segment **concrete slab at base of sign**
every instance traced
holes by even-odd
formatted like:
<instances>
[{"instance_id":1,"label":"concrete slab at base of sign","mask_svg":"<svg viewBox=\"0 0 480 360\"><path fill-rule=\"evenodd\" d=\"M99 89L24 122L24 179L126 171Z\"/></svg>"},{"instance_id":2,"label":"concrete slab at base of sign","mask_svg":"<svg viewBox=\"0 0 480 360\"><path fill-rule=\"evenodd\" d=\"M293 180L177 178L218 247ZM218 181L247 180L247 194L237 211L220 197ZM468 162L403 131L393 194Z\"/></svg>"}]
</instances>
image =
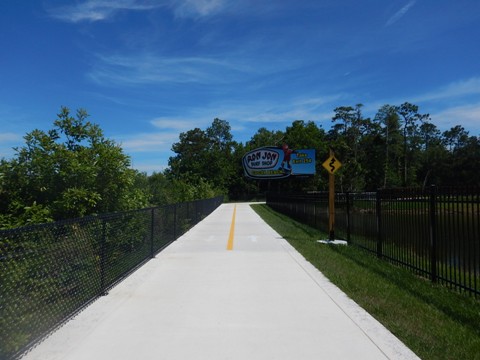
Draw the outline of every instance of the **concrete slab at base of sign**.
<instances>
[{"instance_id":1,"label":"concrete slab at base of sign","mask_svg":"<svg viewBox=\"0 0 480 360\"><path fill-rule=\"evenodd\" d=\"M320 243L332 245L348 245L348 242L344 240L317 240L318 243Z\"/></svg>"}]
</instances>

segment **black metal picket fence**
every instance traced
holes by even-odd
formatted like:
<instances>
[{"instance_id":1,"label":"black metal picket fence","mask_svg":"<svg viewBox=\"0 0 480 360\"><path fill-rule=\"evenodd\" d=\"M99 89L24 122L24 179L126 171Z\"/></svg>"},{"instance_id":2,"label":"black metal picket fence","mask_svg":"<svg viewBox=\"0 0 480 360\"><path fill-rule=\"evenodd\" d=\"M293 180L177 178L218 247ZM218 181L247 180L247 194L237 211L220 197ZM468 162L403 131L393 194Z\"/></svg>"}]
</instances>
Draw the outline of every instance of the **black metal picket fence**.
<instances>
[{"instance_id":1,"label":"black metal picket fence","mask_svg":"<svg viewBox=\"0 0 480 360\"><path fill-rule=\"evenodd\" d=\"M347 240L349 244L363 248L386 260L411 269L418 274L430 279L476 295L480 295L480 189L476 187L440 187L432 186L425 189L410 188L398 189L385 189L369 193L336 193L335 198L335 234L337 238ZM290 194L282 194L268 193L267 204L275 210L328 233L328 193Z\"/></svg>"},{"instance_id":2,"label":"black metal picket fence","mask_svg":"<svg viewBox=\"0 0 480 360\"><path fill-rule=\"evenodd\" d=\"M40 225L0 231L0 359L12 359L19 356L34 343L100 296L106 295L109 289L184 233L218 207L222 203L223 197L209 199L133 211L94 216Z\"/></svg>"}]
</instances>

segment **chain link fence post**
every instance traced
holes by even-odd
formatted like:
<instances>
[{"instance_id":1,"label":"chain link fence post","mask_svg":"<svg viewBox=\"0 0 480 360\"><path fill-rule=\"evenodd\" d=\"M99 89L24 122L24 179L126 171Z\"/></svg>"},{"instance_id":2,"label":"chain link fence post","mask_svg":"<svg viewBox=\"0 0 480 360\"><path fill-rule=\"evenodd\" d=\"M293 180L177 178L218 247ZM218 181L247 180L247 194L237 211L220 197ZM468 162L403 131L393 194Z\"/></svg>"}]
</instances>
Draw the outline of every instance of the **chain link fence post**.
<instances>
[{"instance_id":1,"label":"chain link fence post","mask_svg":"<svg viewBox=\"0 0 480 360\"><path fill-rule=\"evenodd\" d=\"M107 258L106 260L107 254L107 220L102 218L102 231L100 245L100 296L104 296L108 294L106 290L106 268Z\"/></svg>"}]
</instances>

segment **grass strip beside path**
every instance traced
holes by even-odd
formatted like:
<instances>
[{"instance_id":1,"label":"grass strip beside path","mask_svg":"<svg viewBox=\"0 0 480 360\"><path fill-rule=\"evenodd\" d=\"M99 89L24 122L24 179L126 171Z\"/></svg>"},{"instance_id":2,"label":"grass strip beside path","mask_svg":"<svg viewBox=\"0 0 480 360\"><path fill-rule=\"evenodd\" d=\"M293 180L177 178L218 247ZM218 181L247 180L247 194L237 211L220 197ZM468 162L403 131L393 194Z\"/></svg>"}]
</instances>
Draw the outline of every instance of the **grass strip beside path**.
<instances>
[{"instance_id":1,"label":"grass strip beside path","mask_svg":"<svg viewBox=\"0 0 480 360\"><path fill-rule=\"evenodd\" d=\"M381 260L362 250L351 246L339 246L320 244L316 240L328 238L326 234L276 212L265 205L252 205L253 209L273 228L289 242L301 254L353 300L378 320L422 359L480 359L480 301L468 295L456 292L416 276L410 271Z\"/></svg>"}]
</instances>

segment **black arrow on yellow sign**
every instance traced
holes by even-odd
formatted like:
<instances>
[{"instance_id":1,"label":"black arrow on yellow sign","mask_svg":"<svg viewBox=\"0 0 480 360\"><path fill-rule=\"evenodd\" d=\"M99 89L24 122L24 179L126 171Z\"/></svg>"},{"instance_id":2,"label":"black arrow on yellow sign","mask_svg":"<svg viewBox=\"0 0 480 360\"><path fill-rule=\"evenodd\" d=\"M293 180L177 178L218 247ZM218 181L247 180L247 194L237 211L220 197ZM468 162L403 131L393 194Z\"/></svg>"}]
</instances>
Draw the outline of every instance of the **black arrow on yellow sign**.
<instances>
[{"instance_id":1,"label":"black arrow on yellow sign","mask_svg":"<svg viewBox=\"0 0 480 360\"><path fill-rule=\"evenodd\" d=\"M335 156L331 154L330 156L322 165L329 173L333 175L342 165L342 164Z\"/></svg>"}]
</instances>

